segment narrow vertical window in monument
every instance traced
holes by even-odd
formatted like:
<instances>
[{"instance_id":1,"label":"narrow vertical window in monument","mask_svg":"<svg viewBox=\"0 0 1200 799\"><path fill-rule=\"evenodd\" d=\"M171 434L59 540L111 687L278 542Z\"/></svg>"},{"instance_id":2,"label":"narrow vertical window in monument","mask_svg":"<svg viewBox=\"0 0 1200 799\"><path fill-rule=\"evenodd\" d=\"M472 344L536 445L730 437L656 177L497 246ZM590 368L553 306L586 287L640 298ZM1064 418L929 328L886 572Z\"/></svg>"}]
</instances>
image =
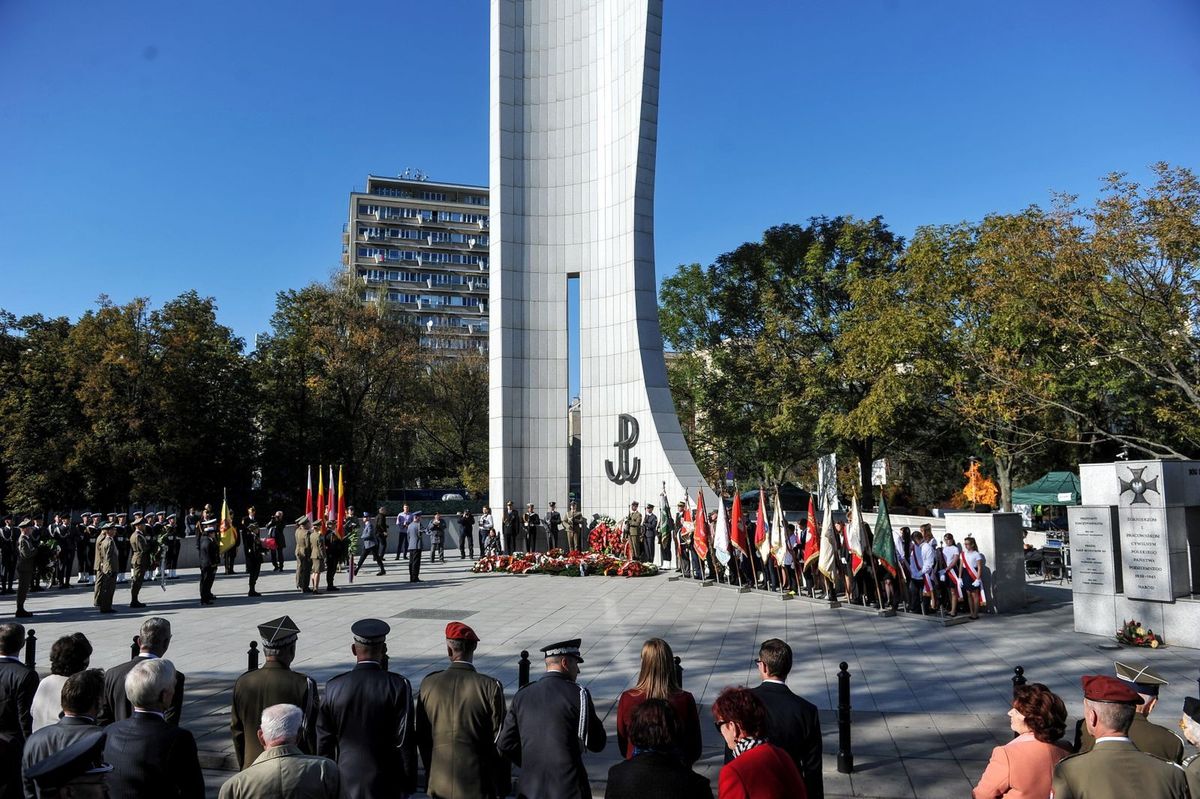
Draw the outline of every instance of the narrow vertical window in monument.
<instances>
[{"instance_id":1,"label":"narrow vertical window in monument","mask_svg":"<svg viewBox=\"0 0 1200 799\"><path fill-rule=\"evenodd\" d=\"M580 299L579 274L568 274L567 285L567 338L568 380L569 391L567 415L568 457L568 489L572 497L579 498L581 493L581 433L580 392L581 379L580 332Z\"/></svg>"}]
</instances>

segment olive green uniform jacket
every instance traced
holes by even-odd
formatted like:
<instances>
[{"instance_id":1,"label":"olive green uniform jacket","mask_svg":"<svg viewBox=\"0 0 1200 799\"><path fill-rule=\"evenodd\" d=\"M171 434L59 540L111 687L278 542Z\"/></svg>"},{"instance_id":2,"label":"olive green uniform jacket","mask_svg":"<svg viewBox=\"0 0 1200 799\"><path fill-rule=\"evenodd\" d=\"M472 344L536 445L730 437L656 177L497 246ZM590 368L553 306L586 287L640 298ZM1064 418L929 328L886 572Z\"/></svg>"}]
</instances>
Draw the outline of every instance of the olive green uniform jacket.
<instances>
[{"instance_id":1,"label":"olive green uniform jacket","mask_svg":"<svg viewBox=\"0 0 1200 799\"><path fill-rule=\"evenodd\" d=\"M1181 763L1184 752L1183 740L1173 731L1149 721L1143 714L1136 713L1130 727L1128 736L1138 750L1177 764ZM1083 753L1090 751L1094 744L1094 740L1082 723L1077 730L1077 752Z\"/></svg>"},{"instance_id":2,"label":"olive green uniform jacket","mask_svg":"<svg viewBox=\"0 0 1200 799\"><path fill-rule=\"evenodd\" d=\"M1158 799L1187 799L1189 795L1186 777L1182 767L1136 749L1129 739L1108 739L1096 743L1091 751L1069 756L1056 765L1053 781L1053 799L1135 799L1139 797L1154 797Z\"/></svg>"},{"instance_id":3,"label":"olive green uniform jacket","mask_svg":"<svg viewBox=\"0 0 1200 799\"><path fill-rule=\"evenodd\" d=\"M418 749L428 777L428 794L436 799L459 799L506 796L511 787L509 767L499 755L495 743L505 716L504 687L494 678L478 673L471 663L452 662L447 669L427 675L421 683L416 704L416 732Z\"/></svg>"},{"instance_id":4,"label":"olive green uniform jacket","mask_svg":"<svg viewBox=\"0 0 1200 799\"><path fill-rule=\"evenodd\" d=\"M267 660L261 668L244 673L235 683L231 708L231 733L235 752L240 768L245 769L254 763L263 751L256 734L260 727L262 711L275 704L290 704L299 707L304 715L297 744L301 752L315 753L315 728L318 706L318 690L314 680L301 673L293 671L278 661Z\"/></svg>"}]
</instances>

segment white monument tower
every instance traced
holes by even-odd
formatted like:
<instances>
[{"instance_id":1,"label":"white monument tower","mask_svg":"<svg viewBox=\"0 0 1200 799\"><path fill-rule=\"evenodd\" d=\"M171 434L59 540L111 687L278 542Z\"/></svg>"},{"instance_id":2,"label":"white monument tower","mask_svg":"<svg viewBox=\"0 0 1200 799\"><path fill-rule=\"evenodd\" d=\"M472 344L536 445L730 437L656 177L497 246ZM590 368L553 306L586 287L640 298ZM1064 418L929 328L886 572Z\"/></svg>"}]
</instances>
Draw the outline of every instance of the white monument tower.
<instances>
[{"instance_id":1,"label":"white monument tower","mask_svg":"<svg viewBox=\"0 0 1200 799\"><path fill-rule=\"evenodd\" d=\"M669 390L657 312L653 230L653 210L662 9L662 0L491 0L490 172L491 240L490 331L490 497L493 505L558 502L563 509L568 490L568 404L567 283L577 275L580 295L581 473L584 511L620 515L632 500L657 502L664 485L672 503L688 491L693 497L703 482L681 432Z\"/></svg>"}]
</instances>

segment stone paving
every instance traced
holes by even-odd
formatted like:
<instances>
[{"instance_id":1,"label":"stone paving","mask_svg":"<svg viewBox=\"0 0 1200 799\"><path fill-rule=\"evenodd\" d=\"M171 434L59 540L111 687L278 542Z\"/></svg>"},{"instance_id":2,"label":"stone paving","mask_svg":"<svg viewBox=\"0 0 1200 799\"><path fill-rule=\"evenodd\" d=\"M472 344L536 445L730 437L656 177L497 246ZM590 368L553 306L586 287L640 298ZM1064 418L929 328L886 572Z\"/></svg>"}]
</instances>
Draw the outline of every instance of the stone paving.
<instances>
[{"instance_id":1,"label":"stone paving","mask_svg":"<svg viewBox=\"0 0 1200 799\"><path fill-rule=\"evenodd\" d=\"M782 601L776 597L660 577L634 578L475 575L452 553L445 565L424 564L422 584L408 584L405 564L388 561L387 577L363 576L352 587L339 575L340 592L312 597L295 592L292 572L265 573L258 586L264 598L248 599L244 574L217 577L215 607L200 607L194 571L169 584L165 594L156 585L142 590L149 609L101 617L90 607L91 592L82 588L33 594L28 606L37 615L26 626L38 631L38 667L47 668L50 644L61 634L82 629L94 644L93 665L109 666L128 658L130 641L143 617L160 614L173 621L174 639L168 656L188 675L183 720L197 737L212 795L233 762L228 733L228 705L233 681L246 667L246 651L259 623L289 613L302 629L295 667L322 682L351 666L349 623L370 615L390 622L390 668L414 679L444 664L442 629L450 617L468 621L482 637L476 665L504 682L510 695L517 689L517 660L522 648L534 652L534 679L539 669L538 646L565 638L583 637L585 661L580 679L590 688L611 735L607 751L586 758L597 796L601 796L608 767L615 761L615 708L618 695L635 681L643 639L663 636L683 660L685 686L701 703L705 748L697 769L716 781L722 746L709 721L709 705L723 687L754 680L757 641L781 636L793 646L796 661L789 684L822 708L827 796L886 797L968 797L994 746L1011 739L1006 720L1014 666L1022 665L1029 680L1043 682L1064 697L1073 716L1080 706L1079 675L1110 672L1117 656L1150 662L1170 680L1155 720L1171 725L1186 695L1195 694L1199 652L1175 647L1133 651L1103 649L1105 639L1073 633L1069 589L1031 583L1028 611L948 627L902 614L893 618L807 600ZM854 772L837 773L837 674L839 661L847 661L852 678ZM128 586L118 587L118 608L128 603Z\"/></svg>"}]
</instances>

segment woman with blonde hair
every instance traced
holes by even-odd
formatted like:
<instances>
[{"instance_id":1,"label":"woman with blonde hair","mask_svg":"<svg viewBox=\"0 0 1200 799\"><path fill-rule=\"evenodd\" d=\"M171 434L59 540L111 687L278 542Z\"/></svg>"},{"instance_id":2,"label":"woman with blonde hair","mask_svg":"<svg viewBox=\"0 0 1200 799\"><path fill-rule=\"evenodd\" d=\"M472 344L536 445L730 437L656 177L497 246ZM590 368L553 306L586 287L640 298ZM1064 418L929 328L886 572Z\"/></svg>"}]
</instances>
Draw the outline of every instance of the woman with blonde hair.
<instances>
[{"instance_id":1,"label":"woman with blonde hair","mask_svg":"<svg viewBox=\"0 0 1200 799\"><path fill-rule=\"evenodd\" d=\"M648 699L664 700L670 706L678 722L676 753L682 762L690 767L698 760L701 752L701 732L697 706L693 695L681 688L673 653L668 643L660 638L651 638L644 643L641 654L641 665L638 680L634 688L624 691L619 698L617 713L617 728L618 748L626 759L634 757L635 748L630 740L629 731L635 710Z\"/></svg>"}]
</instances>

